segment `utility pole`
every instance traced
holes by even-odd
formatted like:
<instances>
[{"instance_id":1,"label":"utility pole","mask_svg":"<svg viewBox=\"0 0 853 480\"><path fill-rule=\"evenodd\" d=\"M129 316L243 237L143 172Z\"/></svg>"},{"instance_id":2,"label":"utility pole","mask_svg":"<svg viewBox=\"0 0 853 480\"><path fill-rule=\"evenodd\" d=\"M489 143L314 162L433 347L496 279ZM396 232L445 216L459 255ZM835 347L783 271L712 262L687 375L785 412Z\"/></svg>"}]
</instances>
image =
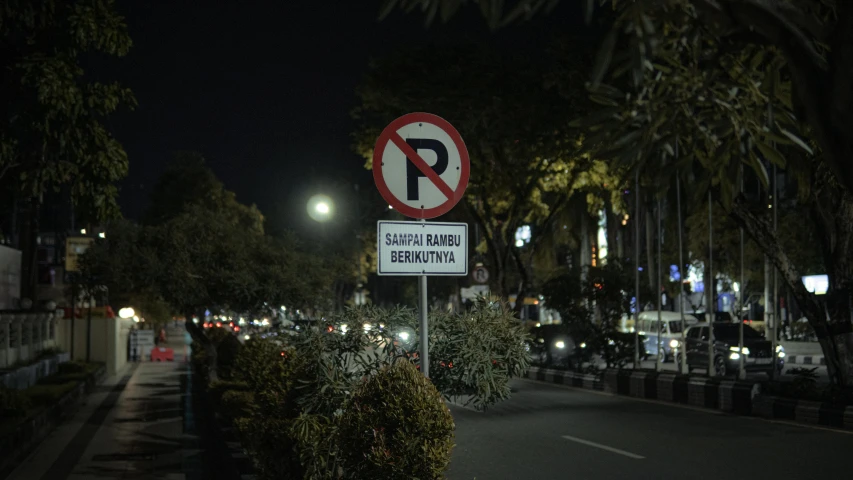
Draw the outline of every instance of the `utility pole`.
<instances>
[{"instance_id":1,"label":"utility pole","mask_svg":"<svg viewBox=\"0 0 853 480\"><path fill-rule=\"evenodd\" d=\"M634 220L635 240L635 247L634 251L635 263L635 304L634 327L634 342L635 346L634 353L634 369L640 369L640 361L639 350L640 346L639 337L639 325L640 303L639 260L640 254L639 231L640 207L639 178L639 168L635 172L635 216Z\"/></svg>"},{"instance_id":2,"label":"utility pole","mask_svg":"<svg viewBox=\"0 0 853 480\"><path fill-rule=\"evenodd\" d=\"M708 251L709 258L708 275L708 285L705 286L708 293L708 303L707 307L708 323L708 376L716 376L715 357L715 340L713 328L715 318L714 295L713 253L713 222L712 199L712 193L709 186L708 197L709 240Z\"/></svg>"},{"instance_id":3,"label":"utility pole","mask_svg":"<svg viewBox=\"0 0 853 480\"><path fill-rule=\"evenodd\" d=\"M662 294L661 271L661 246L662 242L661 229L662 205L660 197L658 197L657 206L657 290L656 294L657 298L657 353L655 363L655 371L659 372L663 358L665 358L665 352L663 351L661 334L662 336Z\"/></svg>"},{"instance_id":4,"label":"utility pole","mask_svg":"<svg viewBox=\"0 0 853 480\"><path fill-rule=\"evenodd\" d=\"M746 378L745 365L745 356L743 351L744 347L744 320L741 316L744 310L745 286L745 269L744 265L745 243L745 233L742 226L740 229L740 283L738 303L739 313L738 311L739 333L739 363L738 378L742 380ZM744 172L743 165L741 165L740 172L740 193L742 194L744 190Z\"/></svg>"},{"instance_id":5,"label":"utility pole","mask_svg":"<svg viewBox=\"0 0 853 480\"><path fill-rule=\"evenodd\" d=\"M776 283L776 270L772 266L769 256L765 255L765 325L766 335L770 337L771 345L771 357L774 368L772 368L769 375L771 379L775 379L776 367L776 358L777 330L776 307L777 284ZM777 216L776 212L777 208L776 179L776 165L774 164L772 168L771 191L770 190L771 202L769 206L772 210L774 234L776 232ZM774 120L773 115L772 102L768 106L768 127L772 128ZM771 294L771 280L772 282L772 297ZM770 147L775 147L772 143Z\"/></svg>"},{"instance_id":6,"label":"utility pole","mask_svg":"<svg viewBox=\"0 0 853 480\"><path fill-rule=\"evenodd\" d=\"M686 361L686 340L684 308L685 295L684 288L684 275L686 271L683 255L683 231L681 213L680 174L677 170L676 187L677 203L678 225L678 237L680 284L679 289L679 305L681 325L681 337L679 346L681 351L680 366L681 373L685 374L689 373ZM678 140L676 137L675 154L676 162L678 158Z\"/></svg>"}]
</instances>

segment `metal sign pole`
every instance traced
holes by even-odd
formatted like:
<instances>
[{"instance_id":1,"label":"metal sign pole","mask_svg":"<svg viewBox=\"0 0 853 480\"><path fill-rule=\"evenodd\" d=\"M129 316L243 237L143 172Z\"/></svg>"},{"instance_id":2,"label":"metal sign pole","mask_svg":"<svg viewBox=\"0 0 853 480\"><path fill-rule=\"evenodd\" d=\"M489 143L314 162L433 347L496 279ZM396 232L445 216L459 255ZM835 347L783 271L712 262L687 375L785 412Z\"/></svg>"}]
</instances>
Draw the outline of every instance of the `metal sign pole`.
<instances>
[{"instance_id":1,"label":"metal sign pole","mask_svg":"<svg viewBox=\"0 0 853 480\"><path fill-rule=\"evenodd\" d=\"M418 281L419 300L420 340L420 360L421 370L424 376L429 378L429 372L428 327L428 306L427 279L427 275L420 275ZM425 223L426 219L421 219L421 222Z\"/></svg>"}]
</instances>

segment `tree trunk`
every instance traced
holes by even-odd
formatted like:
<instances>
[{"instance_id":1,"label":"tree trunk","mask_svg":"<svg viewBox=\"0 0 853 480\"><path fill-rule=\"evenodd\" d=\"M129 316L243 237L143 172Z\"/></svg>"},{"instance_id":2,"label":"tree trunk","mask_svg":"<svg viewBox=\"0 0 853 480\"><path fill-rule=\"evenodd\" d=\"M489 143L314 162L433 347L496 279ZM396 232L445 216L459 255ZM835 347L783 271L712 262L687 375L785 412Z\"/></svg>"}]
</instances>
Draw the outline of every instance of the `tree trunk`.
<instances>
[{"instance_id":1,"label":"tree trunk","mask_svg":"<svg viewBox=\"0 0 853 480\"><path fill-rule=\"evenodd\" d=\"M217 365L217 352L214 344L206 334L203 329L193 322L193 312L185 313L186 317L185 322L186 329L194 341L199 343L204 349L207 356L208 366L208 380L211 382L218 380ZM204 317L202 312L200 319L203 323Z\"/></svg>"},{"instance_id":2,"label":"tree trunk","mask_svg":"<svg viewBox=\"0 0 853 480\"><path fill-rule=\"evenodd\" d=\"M22 264L21 299L27 298L32 301L33 307L37 307L38 265L38 244L37 240L40 228L40 202L38 197L32 197L27 203L26 212L23 217L23 225L19 248L22 250Z\"/></svg>"},{"instance_id":3,"label":"tree trunk","mask_svg":"<svg viewBox=\"0 0 853 480\"><path fill-rule=\"evenodd\" d=\"M806 289L799 272L784 252L769 222L764 218L757 216L747 208L744 198L740 195L733 203L730 215L735 219L766 253L778 271L818 338L826 360L828 373L831 381L838 386L853 387L853 275L851 253L853 238L853 199L845 194L836 211L834 229L829 237L824 233L824 237L830 240L831 245L825 246L832 252L827 257L827 273L830 279L830 288L822 301Z\"/></svg>"},{"instance_id":4,"label":"tree trunk","mask_svg":"<svg viewBox=\"0 0 853 480\"><path fill-rule=\"evenodd\" d=\"M530 278L528 269L520 255L518 248L513 246L508 248L510 248L510 252L514 261L519 274L520 280L516 295L516 302L514 310L519 315L519 317L524 305L524 300L528 294L530 289Z\"/></svg>"},{"instance_id":5,"label":"tree trunk","mask_svg":"<svg viewBox=\"0 0 853 480\"><path fill-rule=\"evenodd\" d=\"M479 225L488 248L488 252L492 260L491 265L494 280L490 282L490 286L494 286L492 293L499 297L503 298L506 292L504 284L505 280L505 274L504 263L501 258L501 252L495 240L493 233L494 230L487 225L483 217L474 205L471 205L467 197L463 204L468 212Z\"/></svg>"}]
</instances>

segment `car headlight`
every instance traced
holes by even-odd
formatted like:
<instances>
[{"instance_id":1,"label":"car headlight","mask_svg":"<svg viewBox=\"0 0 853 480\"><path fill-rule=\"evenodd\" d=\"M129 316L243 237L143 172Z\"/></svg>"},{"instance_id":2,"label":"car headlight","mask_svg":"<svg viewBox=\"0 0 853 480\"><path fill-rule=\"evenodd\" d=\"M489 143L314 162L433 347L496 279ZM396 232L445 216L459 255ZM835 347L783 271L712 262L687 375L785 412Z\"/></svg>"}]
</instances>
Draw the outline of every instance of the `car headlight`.
<instances>
[{"instance_id":1,"label":"car headlight","mask_svg":"<svg viewBox=\"0 0 853 480\"><path fill-rule=\"evenodd\" d=\"M561 340L555 343L555 345L558 349L562 349L565 348L565 342Z\"/></svg>"},{"instance_id":2,"label":"car headlight","mask_svg":"<svg viewBox=\"0 0 853 480\"><path fill-rule=\"evenodd\" d=\"M363 325L363 329L365 333L369 332L372 328L372 325L368 323L366 323Z\"/></svg>"},{"instance_id":3,"label":"car headlight","mask_svg":"<svg viewBox=\"0 0 853 480\"><path fill-rule=\"evenodd\" d=\"M347 332L348 326L347 324L344 324L340 325L340 330L342 334L345 334Z\"/></svg>"},{"instance_id":4,"label":"car headlight","mask_svg":"<svg viewBox=\"0 0 853 480\"><path fill-rule=\"evenodd\" d=\"M741 353L745 355L749 355L750 353L749 349L747 347L743 347L742 350L735 346L729 348L729 350L736 353Z\"/></svg>"},{"instance_id":5,"label":"car headlight","mask_svg":"<svg viewBox=\"0 0 853 480\"><path fill-rule=\"evenodd\" d=\"M784 358L785 356L786 355L784 351L778 351L777 354L778 358Z\"/></svg>"},{"instance_id":6,"label":"car headlight","mask_svg":"<svg viewBox=\"0 0 853 480\"><path fill-rule=\"evenodd\" d=\"M585 342L583 342L580 344L580 348L586 348L586 346L587 346Z\"/></svg>"},{"instance_id":7,"label":"car headlight","mask_svg":"<svg viewBox=\"0 0 853 480\"><path fill-rule=\"evenodd\" d=\"M730 354L730 359L734 360L738 360L740 358L740 354L734 352Z\"/></svg>"},{"instance_id":8,"label":"car headlight","mask_svg":"<svg viewBox=\"0 0 853 480\"><path fill-rule=\"evenodd\" d=\"M777 345L776 347L776 351L777 353L785 351L782 345Z\"/></svg>"},{"instance_id":9,"label":"car headlight","mask_svg":"<svg viewBox=\"0 0 853 480\"><path fill-rule=\"evenodd\" d=\"M673 348L678 348L678 347L680 343L677 339L672 339L669 344L670 347Z\"/></svg>"},{"instance_id":10,"label":"car headlight","mask_svg":"<svg viewBox=\"0 0 853 480\"><path fill-rule=\"evenodd\" d=\"M404 331L405 332L400 332L398 335L399 338L405 342L407 342L408 341L410 336L409 333Z\"/></svg>"}]
</instances>

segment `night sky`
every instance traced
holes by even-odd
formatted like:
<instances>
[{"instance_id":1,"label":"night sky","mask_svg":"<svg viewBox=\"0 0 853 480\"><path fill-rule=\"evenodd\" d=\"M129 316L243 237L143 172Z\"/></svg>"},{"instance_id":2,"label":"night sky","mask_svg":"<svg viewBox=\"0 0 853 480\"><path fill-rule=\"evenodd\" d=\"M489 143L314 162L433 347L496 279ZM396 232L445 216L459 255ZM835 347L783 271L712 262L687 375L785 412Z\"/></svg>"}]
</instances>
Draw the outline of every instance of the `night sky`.
<instances>
[{"instance_id":1,"label":"night sky","mask_svg":"<svg viewBox=\"0 0 853 480\"><path fill-rule=\"evenodd\" d=\"M301 2L289 1L204 2L181 0L137 0L119 5L127 19L135 45L128 56L113 65L111 77L132 88L140 105L134 112L118 114L110 121L115 134L124 145L130 157L130 176L123 182L120 200L125 216L137 219L145 207L151 187L176 150L195 150L204 154L213 170L243 203L255 203L266 213L289 225L288 217L302 217L306 196L337 180L360 183L371 189L372 177L362 166L363 162L350 148L350 135L354 125L348 114L357 102L354 91L367 68L369 60L397 50L430 44L442 45L469 42L499 45L503 48L536 48L560 28L578 24L579 10L566 4L549 16L491 33L474 5L467 7L448 24L437 23L426 30L423 14L398 11L382 22L377 21L379 0Z\"/></svg>"}]
</instances>

